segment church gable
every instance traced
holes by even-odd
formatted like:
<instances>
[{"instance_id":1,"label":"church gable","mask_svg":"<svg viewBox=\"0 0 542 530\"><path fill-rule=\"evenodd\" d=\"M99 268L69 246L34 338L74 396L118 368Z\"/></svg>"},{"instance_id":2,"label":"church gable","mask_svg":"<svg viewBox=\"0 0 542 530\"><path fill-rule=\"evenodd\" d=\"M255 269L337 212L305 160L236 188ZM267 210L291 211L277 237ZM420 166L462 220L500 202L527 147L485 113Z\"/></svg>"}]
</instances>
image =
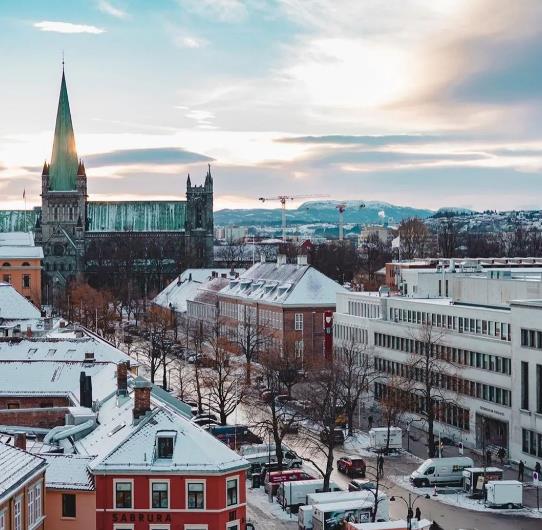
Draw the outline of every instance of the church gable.
<instances>
[{"instance_id":1,"label":"church gable","mask_svg":"<svg viewBox=\"0 0 542 530\"><path fill-rule=\"evenodd\" d=\"M186 201L131 201L109 202L91 202L87 206L88 232L125 232L129 231L142 232L185 231Z\"/></svg>"}]
</instances>

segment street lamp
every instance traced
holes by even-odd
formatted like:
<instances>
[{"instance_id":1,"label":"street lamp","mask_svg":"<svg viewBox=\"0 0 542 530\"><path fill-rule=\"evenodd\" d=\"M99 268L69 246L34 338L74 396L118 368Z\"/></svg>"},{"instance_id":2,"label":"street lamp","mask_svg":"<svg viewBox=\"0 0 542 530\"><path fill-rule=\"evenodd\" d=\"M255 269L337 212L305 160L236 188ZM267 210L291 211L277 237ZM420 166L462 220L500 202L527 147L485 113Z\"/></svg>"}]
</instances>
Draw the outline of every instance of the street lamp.
<instances>
[{"instance_id":1,"label":"street lamp","mask_svg":"<svg viewBox=\"0 0 542 530\"><path fill-rule=\"evenodd\" d=\"M417 501L421 498L430 499L430 497L428 494L422 495L417 495L412 501L412 496L409 492L408 496L408 500L401 496L393 496L390 498L390 502L394 502L398 499L402 500L406 505L408 510L407 513L407 518L408 530L411 530L412 528L413 509Z\"/></svg>"}]
</instances>

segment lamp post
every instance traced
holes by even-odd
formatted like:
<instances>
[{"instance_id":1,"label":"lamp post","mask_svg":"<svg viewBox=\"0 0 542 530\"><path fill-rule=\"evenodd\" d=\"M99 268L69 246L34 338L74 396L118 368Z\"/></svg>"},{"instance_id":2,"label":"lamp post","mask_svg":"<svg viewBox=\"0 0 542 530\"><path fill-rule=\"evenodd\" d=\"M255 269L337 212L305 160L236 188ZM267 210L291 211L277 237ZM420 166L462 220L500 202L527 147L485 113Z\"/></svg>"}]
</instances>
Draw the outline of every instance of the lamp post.
<instances>
[{"instance_id":1,"label":"lamp post","mask_svg":"<svg viewBox=\"0 0 542 530\"><path fill-rule=\"evenodd\" d=\"M392 496L390 499L391 503L399 499L403 501L407 507L407 520L408 530L412 530L413 509L417 501L421 498L430 499L430 497L428 494L422 495L417 495L412 501L412 494L408 493L408 500L401 496Z\"/></svg>"}]
</instances>

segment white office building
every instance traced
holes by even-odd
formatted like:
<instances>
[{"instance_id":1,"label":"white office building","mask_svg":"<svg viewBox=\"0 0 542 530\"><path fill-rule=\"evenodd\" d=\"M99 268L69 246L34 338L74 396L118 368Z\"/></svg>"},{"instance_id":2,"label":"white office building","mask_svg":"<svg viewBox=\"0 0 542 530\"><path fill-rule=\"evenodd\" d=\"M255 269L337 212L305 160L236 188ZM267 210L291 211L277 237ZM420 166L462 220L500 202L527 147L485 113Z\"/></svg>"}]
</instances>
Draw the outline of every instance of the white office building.
<instances>
[{"instance_id":1,"label":"white office building","mask_svg":"<svg viewBox=\"0 0 542 530\"><path fill-rule=\"evenodd\" d=\"M432 354L446 360L446 369L437 377L440 397L435 403L439 420L435 425L435 432L472 446L505 447L511 459L524 461L528 467L534 467L536 460L542 460L542 269L458 271L449 268L445 270L418 270L401 280L408 285L406 296L381 296L377 293L338 293L334 325L334 339L337 346L354 341L364 347L373 358L379 377L374 384L373 392L376 400L386 392L386 385L391 379L415 381L408 391L413 397L406 419L416 419L416 386L421 385L423 374L411 370L429 331L432 336Z\"/></svg>"}]
</instances>

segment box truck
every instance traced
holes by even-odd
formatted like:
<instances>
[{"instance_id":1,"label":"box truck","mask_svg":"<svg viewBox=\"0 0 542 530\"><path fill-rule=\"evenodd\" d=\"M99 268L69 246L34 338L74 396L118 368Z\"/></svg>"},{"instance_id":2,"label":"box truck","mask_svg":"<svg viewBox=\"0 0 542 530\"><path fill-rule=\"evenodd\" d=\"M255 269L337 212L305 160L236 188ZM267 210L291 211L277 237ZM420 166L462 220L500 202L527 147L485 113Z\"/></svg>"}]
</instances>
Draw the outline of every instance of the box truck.
<instances>
[{"instance_id":1,"label":"box truck","mask_svg":"<svg viewBox=\"0 0 542 530\"><path fill-rule=\"evenodd\" d=\"M487 494L487 505L494 508L501 507L505 507L510 509L515 508L521 508L523 504L523 483L515 480L502 480L500 481L489 481L486 486Z\"/></svg>"},{"instance_id":2,"label":"box truck","mask_svg":"<svg viewBox=\"0 0 542 530\"><path fill-rule=\"evenodd\" d=\"M324 482L323 479L313 479L311 480L289 481L280 484L277 491L277 501L284 509L289 508L292 513L297 513L299 506L306 504L308 494L322 492ZM331 492L339 491L343 491L336 483L330 482L329 487Z\"/></svg>"},{"instance_id":3,"label":"box truck","mask_svg":"<svg viewBox=\"0 0 542 530\"><path fill-rule=\"evenodd\" d=\"M318 504L313 506L313 530L343 530L345 522L370 522L372 519L372 514L374 507L374 498L372 501L359 499L349 502L340 502L325 504ZM389 518L389 506L387 497L383 496L378 505L376 517L376 521L387 521Z\"/></svg>"},{"instance_id":4,"label":"box truck","mask_svg":"<svg viewBox=\"0 0 542 530\"><path fill-rule=\"evenodd\" d=\"M468 457L450 457L446 458L435 458L425 460L410 476L410 482L417 487L428 487L433 485L454 484L461 484L463 481L463 471L464 469L473 467L473 460Z\"/></svg>"},{"instance_id":5,"label":"box truck","mask_svg":"<svg viewBox=\"0 0 542 530\"><path fill-rule=\"evenodd\" d=\"M333 502L350 502L348 501L363 499L361 500L372 499L374 502L374 496L372 492L364 491L357 491L353 492L343 491L338 491L334 492L311 493L307 495L306 505L312 505Z\"/></svg>"},{"instance_id":6,"label":"box truck","mask_svg":"<svg viewBox=\"0 0 542 530\"><path fill-rule=\"evenodd\" d=\"M378 452L385 451L387 447L389 451L396 452L402 450L402 429L398 427L390 427L389 432L389 445L388 442L388 427L380 427L378 428L372 428L369 432L369 448Z\"/></svg>"},{"instance_id":7,"label":"box truck","mask_svg":"<svg viewBox=\"0 0 542 530\"><path fill-rule=\"evenodd\" d=\"M299 507L298 512L298 530L313 530L312 516L313 517L313 505L305 505Z\"/></svg>"}]
</instances>

